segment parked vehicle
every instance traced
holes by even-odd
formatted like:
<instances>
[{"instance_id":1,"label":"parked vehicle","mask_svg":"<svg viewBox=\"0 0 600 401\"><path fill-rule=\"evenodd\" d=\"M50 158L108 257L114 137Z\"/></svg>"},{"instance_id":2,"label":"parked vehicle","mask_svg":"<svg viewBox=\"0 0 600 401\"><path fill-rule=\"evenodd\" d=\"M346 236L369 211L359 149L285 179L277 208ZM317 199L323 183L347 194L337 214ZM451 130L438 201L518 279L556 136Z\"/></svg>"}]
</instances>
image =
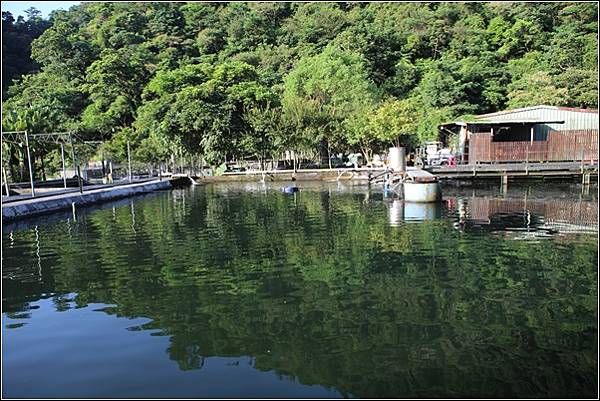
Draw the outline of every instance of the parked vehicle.
<instances>
[{"instance_id":1,"label":"parked vehicle","mask_svg":"<svg viewBox=\"0 0 600 401\"><path fill-rule=\"evenodd\" d=\"M415 155L415 165L421 167L425 165L432 166L439 166L456 165L456 157L449 148L443 148L442 142L433 141L431 142L426 142L425 146L417 149Z\"/></svg>"},{"instance_id":2,"label":"parked vehicle","mask_svg":"<svg viewBox=\"0 0 600 401\"><path fill-rule=\"evenodd\" d=\"M347 156L348 160L345 164L346 167L353 167L355 168L362 167L363 163L363 155L360 153L351 153Z\"/></svg>"},{"instance_id":3,"label":"parked vehicle","mask_svg":"<svg viewBox=\"0 0 600 401\"><path fill-rule=\"evenodd\" d=\"M453 153L448 148L444 148L439 150L428 159L428 164L433 166L437 166L456 165L456 159Z\"/></svg>"},{"instance_id":4,"label":"parked vehicle","mask_svg":"<svg viewBox=\"0 0 600 401\"><path fill-rule=\"evenodd\" d=\"M228 164L226 169L225 172L244 172L247 170L246 167L240 166L236 164Z\"/></svg>"}]
</instances>

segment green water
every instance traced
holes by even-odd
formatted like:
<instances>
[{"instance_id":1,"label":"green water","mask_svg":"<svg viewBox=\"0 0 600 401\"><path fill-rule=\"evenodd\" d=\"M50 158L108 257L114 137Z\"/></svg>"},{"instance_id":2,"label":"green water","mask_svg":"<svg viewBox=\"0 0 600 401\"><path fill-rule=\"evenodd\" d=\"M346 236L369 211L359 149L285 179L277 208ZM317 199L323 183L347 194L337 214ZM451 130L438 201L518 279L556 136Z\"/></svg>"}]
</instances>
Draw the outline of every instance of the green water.
<instances>
[{"instance_id":1,"label":"green water","mask_svg":"<svg viewBox=\"0 0 600 401\"><path fill-rule=\"evenodd\" d=\"M3 277L2 314L3 392L5 397L479 397L595 397L597 389L597 316L598 202L595 194L581 196L581 188L516 188L503 195L498 190L444 189L444 204L423 207L385 199L379 190L339 183L318 184L300 183L301 191L294 195L282 194L279 186L255 184L215 185L156 193L84 210L53 215L3 227L2 245Z\"/></svg>"}]
</instances>

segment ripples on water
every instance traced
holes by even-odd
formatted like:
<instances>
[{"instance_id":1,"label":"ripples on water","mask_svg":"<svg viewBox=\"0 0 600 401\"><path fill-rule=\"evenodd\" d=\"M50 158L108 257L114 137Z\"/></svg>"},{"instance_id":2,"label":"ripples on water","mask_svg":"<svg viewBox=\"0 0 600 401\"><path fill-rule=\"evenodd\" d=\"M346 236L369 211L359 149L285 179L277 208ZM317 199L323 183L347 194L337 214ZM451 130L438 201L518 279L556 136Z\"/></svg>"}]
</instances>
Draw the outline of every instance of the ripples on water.
<instances>
[{"instance_id":1,"label":"ripples on water","mask_svg":"<svg viewBox=\"0 0 600 401\"><path fill-rule=\"evenodd\" d=\"M72 213L58 214L3 227L3 395L9 397L220 397L594 397L597 387L597 198L570 194L578 190L516 189L501 197L496 191L446 190L441 205L416 205L382 198L381 193L359 185L301 183L302 191L294 195L280 194L279 187L256 184L216 185L156 193Z\"/></svg>"}]
</instances>

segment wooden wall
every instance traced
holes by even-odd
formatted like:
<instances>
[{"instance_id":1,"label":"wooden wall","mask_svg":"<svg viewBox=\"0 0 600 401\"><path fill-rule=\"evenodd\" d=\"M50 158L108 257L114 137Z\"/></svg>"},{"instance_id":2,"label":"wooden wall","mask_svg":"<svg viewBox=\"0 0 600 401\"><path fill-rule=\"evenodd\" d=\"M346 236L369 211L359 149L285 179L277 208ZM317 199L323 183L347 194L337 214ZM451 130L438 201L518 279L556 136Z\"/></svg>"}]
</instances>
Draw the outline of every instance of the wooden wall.
<instances>
[{"instance_id":1,"label":"wooden wall","mask_svg":"<svg viewBox=\"0 0 600 401\"><path fill-rule=\"evenodd\" d=\"M499 162L519 162L528 160L530 162L555 161L598 161L598 128L588 130L549 131L547 141L535 141L493 142L491 133L472 133L469 140L469 164Z\"/></svg>"}]
</instances>

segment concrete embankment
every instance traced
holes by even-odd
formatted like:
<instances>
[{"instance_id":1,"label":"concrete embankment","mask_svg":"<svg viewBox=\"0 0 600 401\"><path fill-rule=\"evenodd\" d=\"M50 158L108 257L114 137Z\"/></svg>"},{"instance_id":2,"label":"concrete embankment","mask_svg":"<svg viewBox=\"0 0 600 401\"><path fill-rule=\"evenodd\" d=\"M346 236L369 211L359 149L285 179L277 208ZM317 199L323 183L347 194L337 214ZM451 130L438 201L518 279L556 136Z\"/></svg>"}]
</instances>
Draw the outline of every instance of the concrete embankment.
<instances>
[{"instance_id":1,"label":"concrete embankment","mask_svg":"<svg viewBox=\"0 0 600 401\"><path fill-rule=\"evenodd\" d=\"M381 169L373 169L365 168L351 169L345 168L343 169L307 169L294 172L293 170L277 170L262 172L258 171L254 171L235 173L226 173L219 176L205 176L195 177L196 181L204 183L213 182L254 182L263 180L268 181L321 181L350 180L369 180L369 174L375 175L385 170Z\"/></svg>"},{"instance_id":2,"label":"concrete embankment","mask_svg":"<svg viewBox=\"0 0 600 401\"><path fill-rule=\"evenodd\" d=\"M66 209L70 209L74 206L83 206L128 197L134 195L160 190L170 189L172 186L169 180L157 181L129 184L121 186L92 190L88 192L80 193L69 193L39 198L33 198L6 203L2 204L2 215L3 221L10 221L22 218L40 215Z\"/></svg>"}]
</instances>

